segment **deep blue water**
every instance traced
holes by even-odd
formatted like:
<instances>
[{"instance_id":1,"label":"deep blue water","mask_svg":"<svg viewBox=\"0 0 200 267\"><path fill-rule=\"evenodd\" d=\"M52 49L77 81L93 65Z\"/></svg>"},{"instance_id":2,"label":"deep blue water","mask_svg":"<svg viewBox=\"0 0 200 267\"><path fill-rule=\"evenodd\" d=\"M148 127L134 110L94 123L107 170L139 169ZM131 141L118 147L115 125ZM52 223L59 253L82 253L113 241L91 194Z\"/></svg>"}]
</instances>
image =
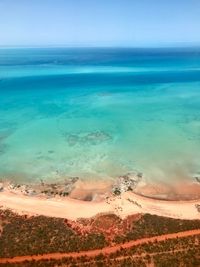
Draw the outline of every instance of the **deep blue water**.
<instances>
[{"instance_id":1,"label":"deep blue water","mask_svg":"<svg viewBox=\"0 0 200 267\"><path fill-rule=\"evenodd\" d=\"M0 177L5 178L25 179L30 181L40 179L56 179L72 176L79 176L85 178L102 178L109 179L133 170L141 171L150 179L172 180L176 177L189 177L200 170L200 48L170 49L139 49L89 48L80 49L54 48L32 49L0 49Z\"/></svg>"}]
</instances>

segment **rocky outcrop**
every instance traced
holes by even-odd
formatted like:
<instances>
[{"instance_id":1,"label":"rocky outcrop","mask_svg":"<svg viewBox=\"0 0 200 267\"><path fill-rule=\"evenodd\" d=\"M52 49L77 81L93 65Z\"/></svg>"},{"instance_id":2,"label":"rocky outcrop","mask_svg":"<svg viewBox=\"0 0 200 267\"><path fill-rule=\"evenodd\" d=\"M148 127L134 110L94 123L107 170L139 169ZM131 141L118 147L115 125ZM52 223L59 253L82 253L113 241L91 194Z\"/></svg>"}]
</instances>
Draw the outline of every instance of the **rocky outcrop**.
<instances>
[{"instance_id":1,"label":"rocky outcrop","mask_svg":"<svg viewBox=\"0 0 200 267\"><path fill-rule=\"evenodd\" d=\"M138 183L142 180L143 174L139 172L130 172L122 176L119 176L114 185L112 191L114 195L119 195L124 192L129 191L131 191L135 189Z\"/></svg>"},{"instance_id":2,"label":"rocky outcrop","mask_svg":"<svg viewBox=\"0 0 200 267\"><path fill-rule=\"evenodd\" d=\"M68 196L74 188L76 182L80 179L77 177L71 177L69 178L64 180L56 183L48 183L40 179L40 183L30 184L19 184L6 182L5 188L9 191L15 193L21 193L24 195L32 196L35 195L44 195L48 197L61 196ZM0 192L1 190L1 183L0 185ZM3 184L2 187L4 186Z\"/></svg>"}]
</instances>

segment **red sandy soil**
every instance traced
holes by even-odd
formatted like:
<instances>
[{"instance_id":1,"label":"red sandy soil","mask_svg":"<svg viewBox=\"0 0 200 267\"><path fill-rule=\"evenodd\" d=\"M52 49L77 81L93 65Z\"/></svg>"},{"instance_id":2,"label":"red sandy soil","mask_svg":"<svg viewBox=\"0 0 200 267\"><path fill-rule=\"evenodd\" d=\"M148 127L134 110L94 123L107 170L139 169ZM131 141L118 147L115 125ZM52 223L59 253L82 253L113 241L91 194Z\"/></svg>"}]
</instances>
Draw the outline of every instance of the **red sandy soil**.
<instances>
[{"instance_id":1,"label":"red sandy soil","mask_svg":"<svg viewBox=\"0 0 200 267\"><path fill-rule=\"evenodd\" d=\"M111 243L115 236L118 235L122 235L127 232L132 230L133 224L135 222L139 220L142 216L141 214L136 214L128 216L124 219L123 220L119 217L114 214L108 214L102 215L100 214L96 216L89 219L85 219L83 218L76 221L72 221L65 219L65 222L67 226L74 230L77 234L82 235L88 234L91 233L103 233L109 243Z\"/></svg>"},{"instance_id":2,"label":"red sandy soil","mask_svg":"<svg viewBox=\"0 0 200 267\"><path fill-rule=\"evenodd\" d=\"M85 251L68 253L54 253L39 255L35 255L19 256L11 258L4 258L0 259L0 263L13 263L36 260L37 261L41 260L60 259L70 257L75 258L83 256L94 257L100 254L101 253L105 254L109 254L114 253L122 248L127 249L125 248L130 248L134 246L140 245L149 242L153 242L157 241L158 242L163 241L167 239L172 239L191 236L200 234L200 229L195 229L197 230L192 230L181 232L156 236L148 238L144 238L137 240L127 242L123 244L118 244L114 246L110 247L106 247L102 249L98 249L89 251Z\"/></svg>"}]
</instances>

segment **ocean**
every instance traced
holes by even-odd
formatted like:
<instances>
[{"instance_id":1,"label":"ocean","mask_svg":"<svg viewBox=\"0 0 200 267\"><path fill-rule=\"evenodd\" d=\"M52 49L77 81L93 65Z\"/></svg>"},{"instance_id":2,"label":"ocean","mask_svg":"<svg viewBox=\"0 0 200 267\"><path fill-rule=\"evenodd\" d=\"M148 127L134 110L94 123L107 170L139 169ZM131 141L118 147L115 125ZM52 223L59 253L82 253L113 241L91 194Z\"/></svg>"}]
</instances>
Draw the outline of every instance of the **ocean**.
<instances>
[{"instance_id":1,"label":"ocean","mask_svg":"<svg viewBox=\"0 0 200 267\"><path fill-rule=\"evenodd\" d=\"M0 48L0 178L33 182L41 180L49 181L78 176L83 179L113 179L121 175L134 171L142 172L146 178L152 180L173 181L178 178L190 178L196 173L200 172L200 48L162 48L158 49L104 48L12 48L6 49Z\"/></svg>"}]
</instances>

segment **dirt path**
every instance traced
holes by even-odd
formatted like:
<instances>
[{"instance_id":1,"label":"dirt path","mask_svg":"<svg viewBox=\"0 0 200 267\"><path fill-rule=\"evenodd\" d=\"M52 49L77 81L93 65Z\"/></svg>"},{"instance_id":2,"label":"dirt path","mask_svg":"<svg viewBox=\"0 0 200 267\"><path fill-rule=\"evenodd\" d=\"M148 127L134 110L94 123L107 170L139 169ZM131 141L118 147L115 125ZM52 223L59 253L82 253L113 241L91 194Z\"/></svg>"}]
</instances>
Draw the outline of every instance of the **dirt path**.
<instances>
[{"instance_id":1,"label":"dirt path","mask_svg":"<svg viewBox=\"0 0 200 267\"><path fill-rule=\"evenodd\" d=\"M146 253L141 253L143 254L137 254L125 256L118 256L114 258L111 258L108 260L113 261L122 261L126 259L136 259L144 257L147 255ZM151 257L156 255L160 255L172 253L183 252L187 251L191 248L187 247L189 248L181 249L171 250L159 252L156 252L148 253L148 257L149 256ZM87 261L81 262L81 266L87 265L87 267L89 263L91 263L90 259L89 261ZM95 260L95 262L101 262L101 260ZM154 267L154 266L155 265L151 266ZM79 266L78 264L77 266Z\"/></svg>"},{"instance_id":2,"label":"dirt path","mask_svg":"<svg viewBox=\"0 0 200 267\"><path fill-rule=\"evenodd\" d=\"M37 261L41 260L58 259L69 257L71 257L75 258L83 256L94 257L100 254L100 253L107 254L113 253L119 250L121 249L119 248L124 248L124 249L143 244L149 242L154 242L157 240L158 242L163 241L167 239L171 239L191 236L200 234L200 229L195 229L197 230L192 230L181 232L156 236L148 238L144 238L137 240L127 242L123 244L116 245L111 247L106 247L102 249L98 249L89 251L85 251L68 253L55 253L39 255L35 255L19 256L11 258L4 258L0 259L0 263L13 263L36 260Z\"/></svg>"}]
</instances>

